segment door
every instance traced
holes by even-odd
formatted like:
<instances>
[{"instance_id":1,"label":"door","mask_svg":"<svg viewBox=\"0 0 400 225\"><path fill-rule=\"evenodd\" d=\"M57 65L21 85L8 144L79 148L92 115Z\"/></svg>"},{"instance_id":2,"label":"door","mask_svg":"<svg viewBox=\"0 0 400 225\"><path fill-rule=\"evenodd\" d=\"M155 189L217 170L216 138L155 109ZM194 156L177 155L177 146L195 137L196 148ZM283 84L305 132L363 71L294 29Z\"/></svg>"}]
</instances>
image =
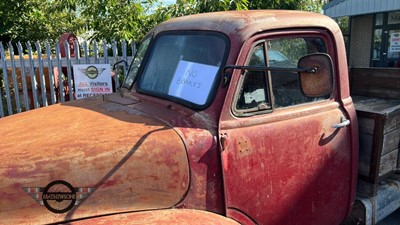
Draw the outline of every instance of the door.
<instances>
[{"instance_id":1,"label":"door","mask_svg":"<svg viewBox=\"0 0 400 225\"><path fill-rule=\"evenodd\" d=\"M331 94L312 98L302 94L297 73L291 72L264 72L247 70L233 78L226 103L225 109L230 109L230 112L223 112L220 123L221 150L226 194L227 215L245 223L250 222L260 224L278 225L301 224L308 225L313 224L320 225L339 224L348 212L351 199L352 165L350 132L349 127L342 122L346 121L345 111L340 104L336 86ZM274 33L254 38L244 45L242 51L247 55L245 64L255 66L267 65L271 67L297 67L297 60L308 53L323 52L334 56L333 42L328 35L322 31L313 30L308 32L293 31ZM339 123L339 128L332 128Z\"/></svg>"}]
</instances>

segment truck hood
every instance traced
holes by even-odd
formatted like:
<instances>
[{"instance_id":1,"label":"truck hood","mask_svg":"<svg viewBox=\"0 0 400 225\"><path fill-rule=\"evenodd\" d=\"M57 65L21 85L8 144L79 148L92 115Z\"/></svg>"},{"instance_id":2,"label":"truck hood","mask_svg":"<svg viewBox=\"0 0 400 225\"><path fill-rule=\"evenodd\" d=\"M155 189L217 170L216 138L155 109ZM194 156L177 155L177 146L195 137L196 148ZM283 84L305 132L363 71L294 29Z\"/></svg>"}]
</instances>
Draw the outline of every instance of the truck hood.
<instances>
[{"instance_id":1,"label":"truck hood","mask_svg":"<svg viewBox=\"0 0 400 225\"><path fill-rule=\"evenodd\" d=\"M55 105L0 119L0 172L1 176L0 191L0 221L11 224L20 223L36 224L51 223L101 215L172 207L182 200L189 187L189 167L186 149L179 135L171 128L161 121L123 104L107 101L102 96Z\"/></svg>"}]
</instances>

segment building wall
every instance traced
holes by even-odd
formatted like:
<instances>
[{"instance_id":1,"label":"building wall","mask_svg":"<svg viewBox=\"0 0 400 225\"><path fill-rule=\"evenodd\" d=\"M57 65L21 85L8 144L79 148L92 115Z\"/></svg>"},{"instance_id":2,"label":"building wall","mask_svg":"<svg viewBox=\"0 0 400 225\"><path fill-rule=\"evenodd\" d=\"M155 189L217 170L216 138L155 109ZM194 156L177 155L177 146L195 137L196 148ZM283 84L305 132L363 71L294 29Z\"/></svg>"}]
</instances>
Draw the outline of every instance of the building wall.
<instances>
[{"instance_id":1,"label":"building wall","mask_svg":"<svg viewBox=\"0 0 400 225\"><path fill-rule=\"evenodd\" d=\"M371 45L372 37L373 33L372 29L373 25L373 13L368 15L354 16L351 20L350 52L349 59L349 67L370 67Z\"/></svg>"}]
</instances>

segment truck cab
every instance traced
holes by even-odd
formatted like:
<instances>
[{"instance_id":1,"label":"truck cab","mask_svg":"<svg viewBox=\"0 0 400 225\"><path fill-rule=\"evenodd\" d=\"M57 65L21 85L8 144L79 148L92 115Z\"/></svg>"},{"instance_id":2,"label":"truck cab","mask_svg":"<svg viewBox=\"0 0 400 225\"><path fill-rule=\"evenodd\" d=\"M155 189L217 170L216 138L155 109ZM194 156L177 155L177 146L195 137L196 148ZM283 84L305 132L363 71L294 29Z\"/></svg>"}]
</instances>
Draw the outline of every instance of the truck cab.
<instances>
[{"instance_id":1,"label":"truck cab","mask_svg":"<svg viewBox=\"0 0 400 225\"><path fill-rule=\"evenodd\" d=\"M356 191L358 163L358 126L355 108L350 95L346 55L342 35L339 28L334 21L325 16L307 12L260 10L209 13L176 18L163 23L152 29L140 44L120 90L113 94L68 102L0 119L0 136L4 138L0 145L2 183L0 191L4 197L0 206L0 216L5 222L16 223L106 222L113 223L132 221L193 224L197 223L216 224L232 223L277 225L282 224L339 224L351 213ZM53 196L66 193L76 197L61 199Z\"/></svg>"}]
</instances>

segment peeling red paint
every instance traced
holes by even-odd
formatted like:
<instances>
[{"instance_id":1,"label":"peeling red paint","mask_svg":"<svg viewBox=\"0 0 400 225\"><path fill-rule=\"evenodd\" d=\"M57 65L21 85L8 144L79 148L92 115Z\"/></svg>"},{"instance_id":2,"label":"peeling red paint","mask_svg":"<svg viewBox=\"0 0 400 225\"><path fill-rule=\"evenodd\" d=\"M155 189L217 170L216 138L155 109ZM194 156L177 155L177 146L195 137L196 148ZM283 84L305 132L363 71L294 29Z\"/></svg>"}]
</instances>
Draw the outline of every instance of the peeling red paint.
<instances>
[{"instance_id":1,"label":"peeling red paint","mask_svg":"<svg viewBox=\"0 0 400 225\"><path fill-rule=\"evenodd\" d=\"M2 159L2 165L0 172L3 178L0 192L5 194L12 193L11 197L4 197L0 209L0 218L6 218L11 223L21 223L24 218L31 217L33 223L49 223L77 218L110 213L167 207L171 207L180 200L188 188L189 183L187 155L185 148L181 140L173 130L158 120L133 111L115 104L112 112L102 110L105 103L110 109L112 103L97 101L90 101L90 105L84 100L64 104L51 106L41 110L36 110L0 119L0 135L15 144L6 148L0 142L0 155L8 157ZM61 180L69 182L75 187L91 187L97 189L80 205L75 207L67 216L53 214L44 207L36 203L33 198L23 191L21 187L44 187L54 180ZM59 136L59 126L41 126L44 117L48 123L62 123L69 124L64 129L65 135ZM20 136L8 136L16 130L21 130ZM165 135L174 142L162 141ZM20 122L32 117L29 124ZM92 128L93 123L104 129ZM165 158L161 163L157 162L160 157ZM64 112L73 111L72 116ZM169 154L164 153L164 149L168 149ZM175 169L169 172L169 166ZM50 113L53 117L47 118ZM25 156L22 161L20 156ZM184 185L174 185L178 183Z\"/></svg>"},{"instance_id":2,"label":"peeling red paint","mask_svg":"<svg viewBox=\"0 0 400 225\"><path fill-rule=\"evenodd\" d=\"M176 103L125 89L118 93L55 105L0 119L0 137L7 139L7 143L0 143L0 151L2 183L0 187L0 217L7 223L55 223L69 221L88 224L142 224L146 223L189 224L236 224L230 217L235 218L245 224L256 223L283 224L319 222L316 218L317 211L325 207L333 210L318 212L328 219L318 224L327 224L334 214L345 214L354 193L355 181L350 175L342 180L342 175L355 169L350 155L339 151L350 148L349 141L338 141L331 137L349 137L348 131L335 132L328 125L336 122L332 118L342 113L339 103L327 101L312 109L302 106L268 114L240 119L232 115L232 105L240 75L235 71L227 87L219 85L213 102L205 110L193 110ZM325 27L337 39L340 31L335 22L317 14L279 10L275 11L237 11L213 13L173 19L151 30L155 36L166 30L212 30L226 35L231 42L227 64L244 64L249 51L255 40L247 41L261 32L288 28ZM93 192L77 206L64 215L55 214L38 204L21 187L44 187L54 180L66 180L75 187L94 188ZM333 94L333 98L348 97L346 74L341 71L348 68L339 60L341 72L337 78L341 87ZM319 164L333 166L327 171L338 184L327 184L319 171L326 171ZM318 191L325 187L330 191L325 195ZM316 146L317 151L310 153L306 151ZM298 215L304 215L305 220L296 220ZM339 55L343 56L344 50L340 50ZM345 184L354 184L349 189ZM175 210L165 208L180 208Z\"/></svg>"}]
</instances>

